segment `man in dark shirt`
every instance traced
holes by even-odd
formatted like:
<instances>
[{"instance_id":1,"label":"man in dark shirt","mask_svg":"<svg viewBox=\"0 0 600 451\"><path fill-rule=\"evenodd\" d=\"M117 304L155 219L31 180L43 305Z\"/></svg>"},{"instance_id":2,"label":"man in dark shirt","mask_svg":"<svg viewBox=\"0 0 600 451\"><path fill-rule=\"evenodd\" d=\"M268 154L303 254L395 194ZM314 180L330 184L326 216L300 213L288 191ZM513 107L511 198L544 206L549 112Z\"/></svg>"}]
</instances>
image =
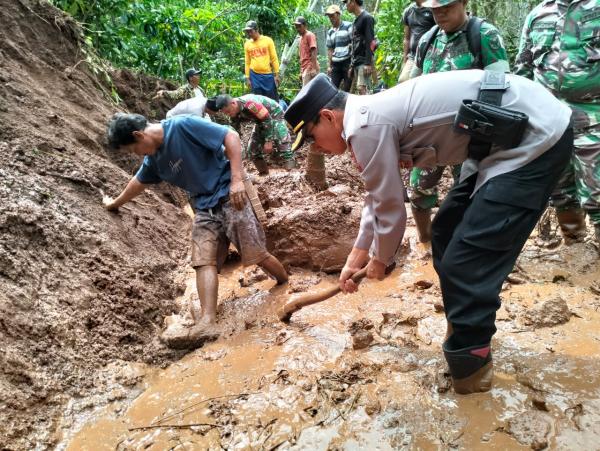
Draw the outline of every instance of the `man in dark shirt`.
<instances>
[{"instance_id":1,"label":"man in dark shirt","mask_svg":"<svg viewBox=\"0 0 600 451\"><path fill-rule=\"evenodd\" d=\"M158 123L149 123L142 115L117 113L108 125L108 142L112 148L125 150L144 157L141 167L116 200L106 196L103 201L106 210L115 210L143 192L148 185L164 181L181 188L188 193L195 215L192 233L192 256L191 263L196 272L196 284L202 312L200 319L194 316L195 308L190 308L195 325L184 331L185 335L164 333L162 337L171 347L195 347L208 336L219 335L215 328L218 293L218 273L225 260L230 240L241 254L243 265L257 264L274 277L280 285L288 280L286 271L278 260L267 251L265 234L246 198L239 136L228 128L193 116L176 116Z\"/></svg>"},{"instance_id":2,"label":"man in dark shirt","mask_svg":"<svg viewBox=\"0 0 600 451\"><path fill-rule=\"evenodd\" d=\"M354 77L356 81L356 87L358 94L368 94L371 90L372 86L373 58L373 53L375 46L375 37L374 30L375 20L367 11L362 8L363 0L345 0L344 2L349 12L355 15L355 20L353 24L352 43L352 55L350 72Z\"/></svg>"},{"instance_id":3,"label":"man in dark shirt","mask_svg":"<svg viewBox=\"0 0 600 451\"><path fill-rule=\"evenodd\" d=\"M410 74L413 66L418 43L422 35L432 28L435 24L431 8L421 7L425 0L414 0L414 3L410 5L404 10L402 20L404 27L403 56L403 67L397 83L404 82L410 78Z\"/></svg>"}]
</instances>

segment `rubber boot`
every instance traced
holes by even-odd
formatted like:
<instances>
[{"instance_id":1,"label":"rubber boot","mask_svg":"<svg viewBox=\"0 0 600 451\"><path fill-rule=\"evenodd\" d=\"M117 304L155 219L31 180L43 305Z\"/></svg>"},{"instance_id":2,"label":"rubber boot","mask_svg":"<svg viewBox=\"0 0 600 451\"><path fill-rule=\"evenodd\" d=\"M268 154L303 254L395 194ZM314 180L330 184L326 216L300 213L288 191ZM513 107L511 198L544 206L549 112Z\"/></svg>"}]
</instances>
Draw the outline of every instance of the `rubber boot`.
<instances>
[{"instance_id":1,"label":"rubber boot","mask_svg":"<svg viewBox=\"0 0 600 451\"><path fill-rule=\"evenodd\" d=\"M307 181L320 190L325 190L327 186L325 171L325 162L324 155L319 153L313 152L311 146L311 150L309 151L307 156L306 171L305 177Z\"/></svg>"},{"instance_id":2,"label":"rubber boot","mask_svg":"<svg viewBox=\"0 0 600 451\"><path fill-rule=\"evenodd\" d=\"M283 164L283 167L287 170L289 170L297 168L297 164L294 158L289 160L285 160Z\"/></svg>"},{"instance_id":3,"label":"rubber boot","mask_svg":"<svg viewBox=\"0 0 600 451\"><path fill-rule=\"evenodd\" d=\"M479 345L457 350L448 350L444 341L443 347L444 355L448 364L454 387L454 391L458 394L468 394L488 391L491 389L493 374L493 365L490 345L484 346Z\"/></svg>"},{"instance_id":4,"label":"rubber boot","mask_svg":"<svg viewBox=\"0 0 600 451\"><path fill-rule=\"evenodd\" d=\"M556 211L556 213L559 224L564 240L565 244L572 244L578 242L583 242L587 233L585 219L585 210L578 208L574 209L561 211Z\"/></svg>"},{"instance_id":5,"label":"rubber boot","mask_svg":"<svg viewBox=\"0 0 600 451\"><path fill-rule=\"evenodd\" d=\"M254 159L253 162L255 167L260 175L266 175L269 173L269 169L267 163L264 159Z\"/></svg>"},{"instance_id":6,"label":"rubber boot","mask_svg":"<svg viewBox=\"0 0 600 451\"><path fill-rule=\"evenodd\" d=\"M413 217L417 228L418 238L421 243L427 243L431 241L431 209L426 209L422 210L411 206Z\"/></svg>"}]
</instances>

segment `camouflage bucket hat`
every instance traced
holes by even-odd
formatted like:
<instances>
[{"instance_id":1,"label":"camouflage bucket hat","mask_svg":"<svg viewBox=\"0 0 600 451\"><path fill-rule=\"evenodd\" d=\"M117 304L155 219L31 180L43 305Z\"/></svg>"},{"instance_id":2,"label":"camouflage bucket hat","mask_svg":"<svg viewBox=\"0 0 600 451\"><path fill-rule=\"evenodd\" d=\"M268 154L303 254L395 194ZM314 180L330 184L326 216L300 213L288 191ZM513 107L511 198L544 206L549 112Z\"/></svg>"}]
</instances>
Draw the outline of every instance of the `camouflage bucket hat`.
<instances>
[{"instance_id":1,"label":"camouflage bucket hat","mask_svg":"<svg viewBox=\"0 0 600 451\"><path fill-rule=\"evenodd\" d=\"M446 6L456 2L460 0L426 0L422 5L422 7L435 8Z\"/></svg>"}]
</instances>

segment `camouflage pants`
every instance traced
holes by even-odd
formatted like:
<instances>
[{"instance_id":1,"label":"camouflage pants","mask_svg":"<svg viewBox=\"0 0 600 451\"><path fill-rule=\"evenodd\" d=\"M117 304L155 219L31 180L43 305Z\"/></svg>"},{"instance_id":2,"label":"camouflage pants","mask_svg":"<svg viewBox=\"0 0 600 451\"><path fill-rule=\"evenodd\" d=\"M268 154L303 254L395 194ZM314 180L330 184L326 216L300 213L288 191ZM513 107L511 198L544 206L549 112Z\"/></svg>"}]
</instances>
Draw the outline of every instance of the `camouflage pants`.
<instances>
[{"instance_id":1,"label":"camouflage pants","mask_svg":"<svg viewBox=\"0 0 600 451\"><path fill-rule=\"evenodd\" d=\"M582 208L586 211L594 225L600 225L600 124L585 129L575 130L575 137L572 157L551 196L552 204L557 210L561 211Z\"/></svg>"},{"instance_id":2,"label":"camouflage pants","mask_svg":"<svg viewBox=\"0 0 600 451\"><path fill-rule=\"evenodd\" d=\"M273 121L273 134L272 132L273 150L270 156L286 161L293 159L293 154L291 150L291 138L287 126L283 120ZM260 124L254 126L248 145L246 153L246 157L252 160L263 159L265 157L263 148L266 141L266 132Z\"/></svg>"},{"instance_id":3,"label":"camouflage pants","mask_svg":"<svg viewBox=\"0 0 600 451\"><path fill-rule=\"evenodd\" d=\"M417 209L422 210L427 210L435 207L438 201L438 191L437 186L445 170L445 166L440 166L430 169L412 168L410 175L410 182L411 192L409 198L412 206ZM461 165L452 166L452 173L455 184L460 176Z\"/></svg>"}]
</instances>

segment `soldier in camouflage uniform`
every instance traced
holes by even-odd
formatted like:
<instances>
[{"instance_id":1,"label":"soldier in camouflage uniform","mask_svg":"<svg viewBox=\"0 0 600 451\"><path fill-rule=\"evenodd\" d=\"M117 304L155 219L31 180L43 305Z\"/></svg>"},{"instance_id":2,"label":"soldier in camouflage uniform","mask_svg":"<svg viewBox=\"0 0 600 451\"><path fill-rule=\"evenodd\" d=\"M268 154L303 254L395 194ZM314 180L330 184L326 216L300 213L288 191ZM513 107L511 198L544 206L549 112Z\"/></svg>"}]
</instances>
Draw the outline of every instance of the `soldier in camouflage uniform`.
<instances>
[{"instance_id":1,"label":"soldier in camouflage uniform","mask_svg":"<svg viewBox=\"0 0 600 451\"><path fill-rule=\"evenodd\" d=\"M201 97L205 98L205 95L203 91L199 86L199 77L200 71L193 69L187 69L185 76L188 83L175 90L170 91L168 90L159 90L156 95L155 98L165 97L172 100L181 101L196 97Z\"/></svg>"},{"instance_id":2,"label":"soldier in camouflage uniform","mask_svg":"<svg viewBox=\"0 0 600 451\"><path fill-rule=\"evenodd\" d=\"M291 137L286 123L283 116L283 111L279 103L269 97L253 94L248 94L234 99L227 95L220 95L207 101L207 108L213 112L222 112L231 118L235 128L241 130L241 122L251 121L256 122L247 148L246 156L252 160L260 174L268 174L268 166L265 160L265 154L272 154L282 160L286 169L291 169L296 167L295 159L291 147Z\"/></svg>"},{"instance_id":3,"label":"soldier in camouflage uniform","mask_svg":"<svg viewBox=\"0 0 600 451\"><path fill-rule=\"evenodd\" d=\"M586 211L594 225L596 242L600 242L600 2L596 0L545 0L533 9L527 17L524 25L516 61L515 73L539 82L572 109L573 114L575 137L573 157L552 195L552 202L555 207L565 242L582 241L586 234L585 216Z\"/></svg>"},{"instance_id":4,"label":"soldier in camouflage uniform","mask_svg":"<svg viewBox=\"0 0 600 451\"><path fill-rule=\"evenodd\" d=\"M478 43L469 42L468 35L469 16L466 10L467 0L427 0L421 6L431 8L437 25L422 36L417 47L416 62L411 73L411 78L430 73L477 68L509 72L506 50L499 32L491 23L482 22L479 29L480 51L478 55L474 55L471 50L479 47ZM429 242L431 238L431 209L438 203L438 193L437 186L446 167L442 166L433 169L413 168L410 175L411 194L409 199L420 242ZM452 168L453 177L456 181L460 174L460 164ZM431 33L437 33L431 42ZM427 48L428 41L432 44Z\"/></svg>"}]
</instances>

